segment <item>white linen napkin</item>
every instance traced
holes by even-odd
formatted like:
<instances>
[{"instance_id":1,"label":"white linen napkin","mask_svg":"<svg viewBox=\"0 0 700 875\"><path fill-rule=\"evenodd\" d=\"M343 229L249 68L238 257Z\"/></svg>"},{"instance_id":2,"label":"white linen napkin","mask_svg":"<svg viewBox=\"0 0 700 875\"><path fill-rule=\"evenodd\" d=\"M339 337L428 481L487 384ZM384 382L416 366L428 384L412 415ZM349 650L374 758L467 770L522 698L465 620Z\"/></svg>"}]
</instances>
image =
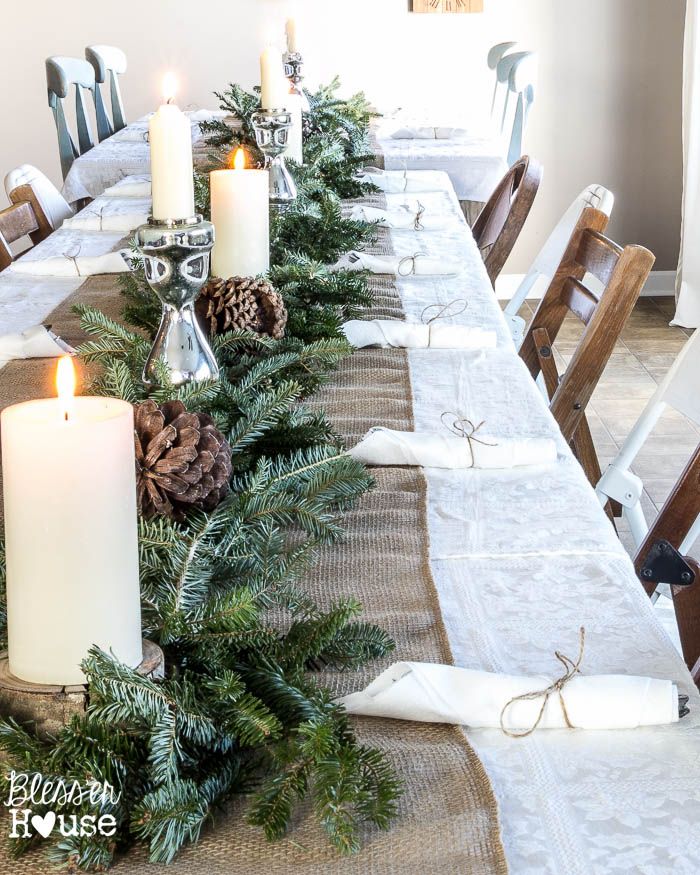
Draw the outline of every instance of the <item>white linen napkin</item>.
<instances>
[{"instance_id":1,"label":"white linen napkin","mask_svg":"<svg viewBox=\"0 0 700 875\"><path fill-rule=\"evenodd\" d=\"M542 676L526 677L503 675L438 664L399 662L380 674L365 690L345 696L339 701L349 713L406 720L464 725L473 728L500 728L503 709L515 697L546 689L555 679ZM626 729L677 722L679 718L677 686L670 681L619 675L577 676L564 685L562 694L570 723L574 728L591 730ZM524 732L535 726L544 697L516 701L506 709L503 725L507 731ZM562 729L568 726L556 692L547 701L538 729Z\"/></svg>"},{"instance_id":2,"label":"white linen napkin","mask_svg":"<svg viewBox=\"0 0 700 875\"><path fill-rule=\"evenodd\" d=\"M362 172L361 179L372 184L381 191L387 193L403 193L432 192L440 190L431 174L420 171L416 172L408 170L404 171L385 171L367 168Z\"/></svg>"},{"instance_id":3,"label":"white linen napkin","mask_svg":"<svg viewBox=\"0 0 700 875\"><path fill-rule=\"evenodd\" d=\"M353 251L343 256L333 267L337 270L341 269L361 271L366 270L374 274L402 277L417 276L454 276L461 272L461 265L447 259L431 258L423 253L417 253L412 256L375 256L359 251Z\"/></svg>"},{"instance_id":4,"label":"white linen napkin","mask_svg":"<svg viewBox=\"0 0 700 875\"><path fill-rule=\"evenodd\" d=\"M44 259L32 260L24 256L13 262L9 269L14 272L44 276L68 277L79 276L85 277L100 274L107 274L127 272L133 269L133 255L129 249L121 249L117 251L99 255L66 255L52 256Z\"/></svg>"},{"instance_id":5,"label":"white linen napkin","mask_svg":"<svg viewBox=\"0 0 700 875\"><path fill-rule=\"evenodd\" d=\"M446 433L396 431L381 426L370 429L362 440L347 453L364 464L378 466L416 466L429 468L456 469L476 468L485 469L506 469L530 465L550 464L558 460L555 440L540 438L498 438L477 432L471 439Z\"/></svg>"},{"instance_id":6,"label":"white linen napkin","mask_svg":"<svg viewBox=\"0 0 700 875\"><path fill-rule=\"evenodd\" d=\"M93 231L116 231L125 233L133 230L147 222L151 211L151 199L100 197L75 215L65 220L62 227L70 230Z\"/></svg>"},{"instance_id":7,"label":"white linen napkin","mask_svg":"<svg viewBox=\"0 0 700 875\"><path fill-rule=\"evenodd\" d=\"M75 350L43 325L36 325L20 333L0 335L0 362L5 362L17 359L58 357L68 354L74 354Z\"/></svg>"},{"instance_id":8,"label":"white linen napkin","mask_svg":"<svg viewBox=\"0 0 700 875\"><path fill-rule=\"evenodd\" d=\"M414 204L406 204L395 208L384 209L362 205L356 205L351 209L350 218L357 221L375 222L382 226L398 230L428 231L443 229L448 221L444 216L426 216L422 207L416 203L417 209L413 209Z\"/></svg>"},{"instance_id":9,"label":"white linen napkin","mask_svg":"<svg viewBox=\"0 0 700 875\"><path fill-rule=\"evenodd\" d=\"M147 198L151 198L151 174L129 175L107 189L103 193L103 197L118 197Z\"/></svg>"},{"instance_id":10,"label":"white linen napkin","mask_svg":"<svg viewBox=\"0 0 700 875\"><path fill-rule=\"evenodd\" d=\"M351 320L343 324L342 329L348 341L356 348L370 347L465 349L495 348L497 341L496 332L477 327L444 324L436 322L428 324L403 322L398 320Z\"/></svg>"},{"instance_id":11,"label":"white linen napkin","mask_svg":"<svg viewBox=\"0 0 700 875\"><path fill-rule=\"evenodd\" d=\"M130 124L126 127L114 133L109 139L111 143L143 143L145 144L149 142L149 122L146 120L140 120Z\"/></svg>"}]
</instances>

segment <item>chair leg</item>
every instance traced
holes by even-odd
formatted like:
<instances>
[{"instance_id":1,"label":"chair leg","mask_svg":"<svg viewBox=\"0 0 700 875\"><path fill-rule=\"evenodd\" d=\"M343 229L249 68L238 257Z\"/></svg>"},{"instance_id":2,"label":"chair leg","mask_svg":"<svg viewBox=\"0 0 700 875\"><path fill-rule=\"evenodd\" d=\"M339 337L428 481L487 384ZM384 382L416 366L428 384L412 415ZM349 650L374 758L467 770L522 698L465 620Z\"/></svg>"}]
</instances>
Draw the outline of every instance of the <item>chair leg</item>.
<instances>
[{"instance_id":1,"label":"chair leg","mask_svg":"<svg viewBox=\"0 0 700 875\"><path fill-rule=\"evenodd\" d=\"M687 587L672 587L672 594L684 660L692 673L700 660L700 575L693 584ZM697 574L699 570L697 564L691 561L690 562ZM685 557L687 562L689 557Z\"/></svg>"},{"instance_id":2,"label":"chair leg","mask_svg":"<svg viewBox=\"0 0 700 875\"><path fill-rule=\"evenodd\" d=\"M594 489L600 480L602 473L589 426L584 414L575 433L571 443L574 453L592 485Z\"/></svg>"}]
</instances>

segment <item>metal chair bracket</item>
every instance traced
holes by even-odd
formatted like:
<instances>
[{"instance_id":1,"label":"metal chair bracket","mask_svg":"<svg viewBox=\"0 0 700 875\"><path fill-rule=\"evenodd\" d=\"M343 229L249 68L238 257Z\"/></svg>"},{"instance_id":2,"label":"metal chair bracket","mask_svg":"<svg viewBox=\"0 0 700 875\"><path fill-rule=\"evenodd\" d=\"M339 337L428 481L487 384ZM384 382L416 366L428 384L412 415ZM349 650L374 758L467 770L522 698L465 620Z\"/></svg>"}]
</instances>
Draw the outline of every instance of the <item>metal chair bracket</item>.
<instances>
[{"instance_id":1,"label":"metal chair bracket","mask_svg":"<svg viewBox=\"0 0 700 875\"><path fill-rule=\"evenodd\" d=\"M640 573L644 583L667 584L671 586L686 587L694 583L696 574L679 551L666 540L661 539L654 542L642 566Z\"/></svg>"}]
</instances>

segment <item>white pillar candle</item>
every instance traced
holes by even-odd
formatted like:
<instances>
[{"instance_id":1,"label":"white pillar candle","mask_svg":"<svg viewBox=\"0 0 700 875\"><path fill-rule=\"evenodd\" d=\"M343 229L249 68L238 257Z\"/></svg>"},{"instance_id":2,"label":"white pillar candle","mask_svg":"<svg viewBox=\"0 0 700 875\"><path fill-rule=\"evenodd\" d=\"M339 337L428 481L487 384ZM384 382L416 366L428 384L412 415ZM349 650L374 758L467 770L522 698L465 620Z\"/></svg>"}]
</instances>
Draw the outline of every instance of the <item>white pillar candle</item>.
<instances>
[{"instance_id":1,"label":"white pillar candle","mask_svg":"<svg viewBox=\"0 0 700 875\"><path fill-rule=\"evenodd\" d=\"M18 678L38 684L76 685L86 682L79 665L94 644L134 668L142 661L133 416L132 405L121 400L97 397L76 397L66 401L59 398L30 401L6 408L1 415L1 427L6 548L9 669Z\"/></svg>"},{"instance_id":2,"label":"white pillar candle","mask_svg":"<svg viewBox=\"0 0 700 875\"><path fill-rule=\"evenodd\" d=\"M152 185L152 216L158 220L181 220L194 216L194 193L191 122L173 102L176 85L171 73L164 78L163 89L166 102L151 117L149 127Z\"/></svg>"},{"instance_id":3,"label":"white pillar candle","mask_svg":"<svg viewBox=\"0 0 700 875\"><path fill-rule=\"evenodd\" d=\"M289 18L286 22L286 28L287 50L290 54L298 52L297 29L297 24L295 18Z\"/></svg>"},{"instance_id":4,"label":"white pillar candle","mask_svg":"<svg viewBox=\"0 0 700 875\"><path fill-rule=\"evenodd\" d=\"M268 111L286 109L288 90L288 81L284 75L284 69L281 53L271 46L267 46L262 53L260 58L261 74L261 108Z\"/></svg>"},{"instance_id":5,"label":"white pillar candle","mask_svg":"<svg viewBox=\"0 0 700 875\"><path fill-rule=\"evenodd\" d=\"M288 132L288 140L284 155L299 164L303 164L303 138L302 115L302 100L301 95L291 92L286 96L287 108L292 117L292 125Z\"/></svg>"},{"instance_id":6,"label":"white pillar candle","mask_svg":"<svg viewBox=\"0 0 700 875\"><path fill-rule=\"evenodd\" d=\"M238 149L235 156L233 169L213 171L210 175L211 207L211 217L217 234L212 254L212 275L224 278L235 276L254 276L269 270L269 174L267 170L245 169L245 154L243 149Z\"/></svg>"}]
</instances>

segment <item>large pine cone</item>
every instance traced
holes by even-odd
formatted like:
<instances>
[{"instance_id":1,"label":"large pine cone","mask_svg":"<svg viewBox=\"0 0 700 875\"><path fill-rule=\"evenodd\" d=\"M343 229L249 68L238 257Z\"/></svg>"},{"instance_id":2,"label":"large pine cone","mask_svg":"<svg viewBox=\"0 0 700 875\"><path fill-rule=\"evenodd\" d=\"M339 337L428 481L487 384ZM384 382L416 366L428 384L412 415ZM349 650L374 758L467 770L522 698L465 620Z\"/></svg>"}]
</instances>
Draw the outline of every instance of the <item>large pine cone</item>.
<instances>
[{"instance_id":1,"label":"large pine cone","mask_svg":"<svg viewBox=\"0 0 700 875\"><path fill-rule=\"evenodd\" d=\"M183 519L186 510L194 508L211 512L229 492L229 481L232 471L230 447L210 416L200 413L189 413L180 401L171 401L158 405L150 399L135 405L135 441L138 503L144 516L165 515L175 519Z\"/></svg>"},{"instance_id":2,"label":"large pine cone","mask_svg":"<svg viewBox=\"0 0 700 875\"><path fill-rule=\"evenodd\" d=\"M245 329L268 335L276 340L283 337L287 319L287 312L282 298L270 283L265 280L251 277L233 277L226 280L214 277L209 280L200 293L195 306L197 314L209 331L211 336L237 329Z\"/></svg>"}]
</instances>

